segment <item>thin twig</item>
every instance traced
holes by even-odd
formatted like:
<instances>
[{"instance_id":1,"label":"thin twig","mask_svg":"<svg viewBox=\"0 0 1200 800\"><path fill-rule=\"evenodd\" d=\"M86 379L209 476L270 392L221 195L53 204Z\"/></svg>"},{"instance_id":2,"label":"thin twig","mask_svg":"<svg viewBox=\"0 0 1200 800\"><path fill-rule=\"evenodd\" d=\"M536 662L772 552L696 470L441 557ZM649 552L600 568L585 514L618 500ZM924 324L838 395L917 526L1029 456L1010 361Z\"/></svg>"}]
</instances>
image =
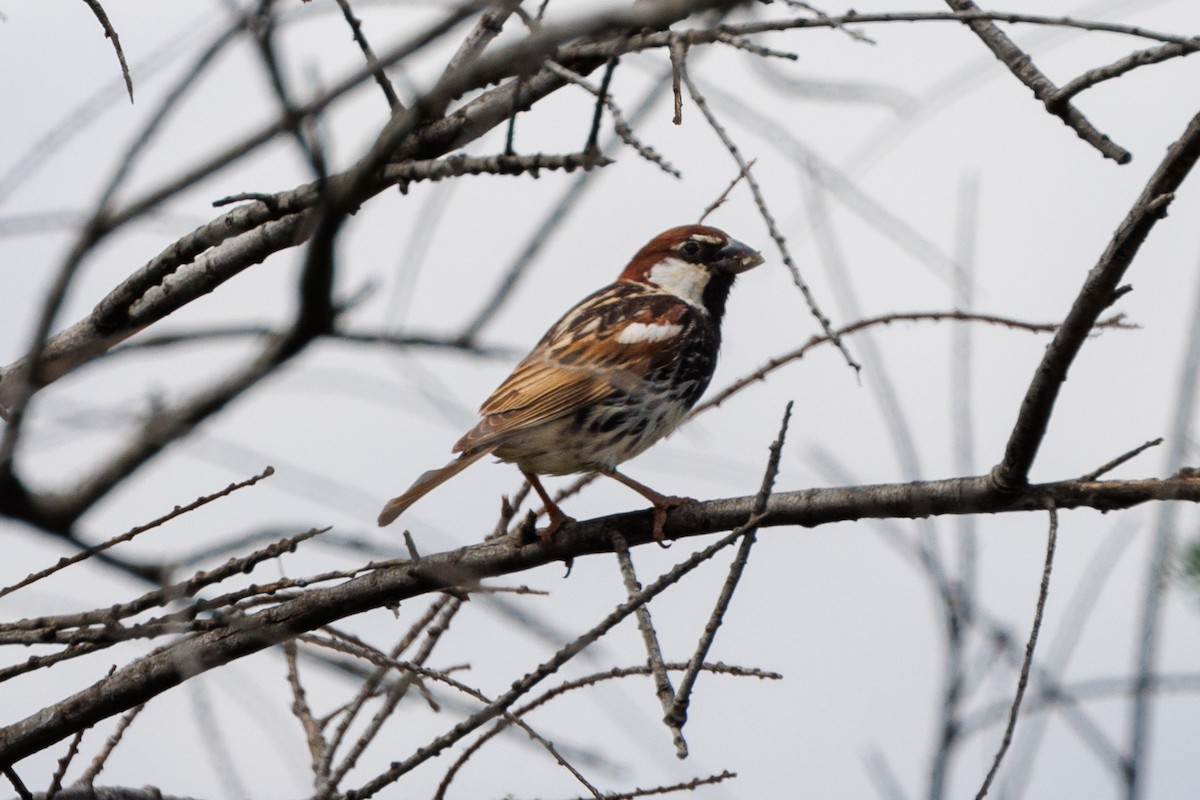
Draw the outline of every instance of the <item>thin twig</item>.
<instances>
[{"instance_id":1,"label":"thin twig","mask_svg":"<svg viewBox=\"0 0 1200 800\"><path fill-rule=\"evenodd\" d=\"M1066 683L1067 663L1086 630L1089 616L1104 607L1098 600L1127 546L1133 541L1142 523L1133 516L1122 516L1103 537L1089 559L1056 621L1057 634L1042 648L1031 677L1038 685L1038 693L1028 695L1022 706L1023 725L1021 737L1015 739L1006 760L1009 765L1004 783L997 786L998 794L1008 797L1019 797L1035 772L1033 765L1051 723L1060 719L1068 723L1073 732L1113 776L1126 777L1129 762L1097 718L1085 716L1080 682ZM996 719L1002 724L1010 711L1008 703L997 703ZM1034 714L1045 707L1049 697L1054 697L1055 714ZM964 716L960 721L962 732L967 733L967 720Z\"/></svg>"},{"instance_id":2,"label":"thin twig","mask_svg":"<svg viewBox=\"0 0 1200 800\"><path fill-rule=\"evenodd\" d=\"M968 640L976 604L977 542L976 517L963 515L956 520L957 572L948 580L938 579L945 641L940 695L937 744L931 759L927 797L946 796L946 785L961 737L962 706L971 687L982 682L983 674L974 684L967 659ZM972 325L955 326L951 334L951 403L953 468L957 474L975 474L975 467L971 393L973 384ZM978 181L972 176L960 179L955 228L955 247L952 291L956 308L973 312L975 288L975 241L978 224Z\"/></svg>"},{"instance_id":3,"label":"thin twig","mask_svg":"<svg viewBox=\"0 0 1200 800\"><path fill-rule=\"evenodd\" d=\"M689 557L633 597L629 598L596 625L559 650L549 659L514 683L510 689L485 707L403 760L393 763L391 767L355 791L355 800L365 800L407 773L460 740L469 733L505 711L514 702L542 680L554 673L564 664L611 629L645 603L679 581L683 577L741 536L737 533L728 535Z\"/></svg>"},{"instance_id":4,"label":"thin twig","mask_svg":"<svg viewBox=\"0 0 1200 800\"><path fill-rule=\"evenodd\" d=\"M744 37L726 33L718 36L716 41L764 58L778 58L791 61L797 61L800 56L791 52L772 49L755 43Z\"/></svg>"},{"instance_id":5,"label":"thin twig","mask_svg":"<svg viewBox=\"0 0 1200 800\"><path fill-rule=\"evenodd\" d=\"M336 790L346 775L355 765L362 754L382 729L384 723L390 717L413 683L413 675L409 672L388 689L383 703L337 766L332 770L328 781L318 794L317 798L327 798ZM462 605L462 600L454 596L443 607L433 623L426 632L424 642L411 661L417 666L423 666L430 656Z\"/></svg>"},{"instance_id":6,"label":"thin twig","mask_svg":"<svg viewBox=\"0 0 1200 800\"><path fill-rule=\"evenodd\" d=\"M519 353L516 348L504 346L489 346L465 344L457 340L422 334L407 334L373 330L349 330L338 328L326 334L327 338L352 344L377 345L400 348L423 348L456 350L471 355L490 357L511 358ZM170 333L135 338L126 343L111 349L99 358L142 350L225 339L277 337L283 333L279 328L266 325L236 325L225 327L209 327L190 329L177 329Z\"/></svg>"},{"instance_id":7,"label":"thin twig","mask_svg":"<svg viewBox=\"0 0 1200 800\"><path fill-rule=\"evenodd\" d=\"M848 36L851 40L866 44L875 45L876 42L860 32L846 28L844 23L837 21L827 13L802 0L784 0L786 5L807 10L821 20L830 22L831 26ZM855 16L852 11L848 16Z\"/></svg>"},{"instance_id":8,"label":"thin twig","mask_svg":"<svg viewBox=\"0 0 1200 800\"><path fill-rule=\"evenodd\" d=\"M177 506L170 512L156 519L133 528L100 544L90 547L71 557L61 559L52 566L32 574L15 584L0 589L0 597L3 597L70 566L111 548L118 544L130 541L140 534L158 527L167 522L229 495L240 489L252 486L274 474L274 467L267 466L261 473L241 482L230 484L219 492L202 497L185 506Z\"/></svg>"},{"instance_id":9,"label":"thin twig","mask_svg":"<svg viewBox=\"0 0 1200 800\"><path fill-rule=\"evenodd\" d=\"M118 745L129 726L144 708L146 704L141 704L132 708L121 716L114 731L109 737L101 750L78 780L77 784L92 787L95 779L103 769L112 753Z\"/></svg>"},{"instance_id":10,"label":"thin twig","mask_svg":"<svg viewBox=\"0 0 1200 800\"><path fill-rule=\"evenodd\" d=\"M492 699L480 691L450 677L447 671L429 669L418 664L390 659L375 649L366 646L361 643L353 644L347 642L323 641L311 635L303 635L305 640L344 652L349 652L373 662L382 667L404 672L406 682L414 682L420 687L420 678L429 678L449 686L483 703L493 703ZM558 750L553 743L536 732L528 723L506 712L501 712L504 718L521 729L532 739L541 745L590 792L595 800L605 800L605 796L584 777ZM344 795L353 798L363 797L362 790L351 790Z\"/></svg>"},{"instance_id":11,"label":"thin twig","mask_svg":"<svg viewBox=\"0 0 1200 800\"><path fill-rule=\"evenodd\" d=\"M336 0L347 23L350 27L354 39L359 46L366 60L368 66L372 68L375 79L383 93L393 113L403 111L403 107L399 100L391 83L384 70L380 65L362 30L361 20L354 15L348 0Z\"/></svg>"},{"instance_id":12,"label":"thin twig","mask_svg":"<svg viewBox=\"0 0 1200 800\"><path fill-rule=\"evenodd\" d=\"M507 121L504 154L507 158L515 155L515 131L516 121L521 111L521 100L522 90L527 76L522 72L515 78L510 113Z\"/></svg>"},{"instance_id":13,"label":"thin twig","mask_svg":"<svg viewBox=\"0 0 1200 800\"><path fill-rule=\"evenodd\" d=\"M501 273L501 278L483 306L464 327L460 337L464 343L474 342L485 327L493 320L509 299L535 259L552 236L578 205L591 185L593 173L585 173L576 177L557 199L550 204L550 210L533 231L517 255ZM649 116L665 88L665 83L660 80L653 83L629 116L630 125L636 125ZM605 156L614 154L621 139L617 134L608 140L603 149ZM555 61L547 67L552 72Z\"/></svg>"},{"instance_id":14,"label":"thin twig","mask_svg":"<svg viewBox=\"0 0 1200 800\"><path fill-rule=\"evenodd\" d=\"M1115 232L1107 249L1089 273L1054 339L1048 347L1030 382L1006 446L1003 459L992 471L992 480L998 491L1009 491L1025 483L1047 429L1052 412L1069 370L1100 314L1120 296L1118 285L1157 222L1164 217L1177 189L1200 158L1200 113L1190 120L1182 137L1173 144Z\"/></svg>"},{"instance_id":15,"label":"thin twig","mask_svg":"<svg viewBox=\"0 0 1200 800\"><path fill-rule=\"evenodd\" d=\"M309 751L314 780L314 786L318 786L324 777L319 770L326 745L320 726L315 719L306 697L306 692L301 683L297 660L297 648L294 640L289 640L283 645L287 670L287 678L293 700L291 707L292 712L298 719L304 732Z\"/></svg>"},{"instance_id":16,"label":"thin twig","mask_svg":"<svg viewBox=\"0 0 1200 800\"><path fill-rule=\"evenodd\" d=\"M681 81L684 75L687 46L683 37L675 36L669 40L668 50L671 66L671 84L674 101L674 111L672 121L677 126L682 124L682 98Z\"/></svg>"},{"instance_id":17,"label":"thin twig","mask_svg":"<svg viewBox=\"0 0 1200 800\"><path fill-rule=\"evenodd\" d=\"M511 499L506 495L501 496L501 512L492 533L488 535L487 539L492 539L508 535L509 527L527 496L531 490L531 486L528 481L523 481L521 486Z\"/></svg>"},{"instance_id":18,"label":"thin twig","mask_svg":"<svg viewBox=\"0 0 1200 800\"><path fill-rule=\"evenodd\" d=\"M697 647L681 680L671 708L666 716L668 721L681 729L686 721L693 687L743 573L751 549L755 543L757 530L756 521L763 516L770 498L778 472L783 447L793 406L790 400L786 405L777 438L769 449L769 456L760 489L755 499L751 515L745 524L736 530L742 534L742 540Z\"/></svg>"},{"instance_id":19,"label":"thin twig","mask_svg":"<svg viewBox=\"0 0 1200 800\"><path fill-rule=\"evenodd\" d=\"M675 701L675 691L666 670L659 640L652 621L648 605L643 605L636 610L636 619L647 653L647 663L650 668L656 693L662 707L665 722L672 734L678 757L684 759L689 751L680 726L669 717ZM637 577L627 543L618 531L613 531L612 540L628 596L634 596L643 588Z\"/></svg>"},{"instance_id":20,"label":"thin twig","mask_svg":"<svg viewBox=\"0 0 1200 800\"><path fill-rule=\"evenodd\" d=\"M518 708L498 721L463 751L446 772L432 800L444 800L450 784L467 761L485 744L513 724L512 719L526 716L530 712L554 699L581 688L594 686L604 681L620 679L637 675L652 675L652 669L648 664L633 667L615 668L608 671L565 682L544 692L533 700ZM772 680L781 680L783 676L778 673L726 665L722 663L704 664L704 670L716 674ZM675 661L664 665L668 671L683 671L689 665Z\"/></svg>"},{"instance_id":21,"label":"thin twig","mask_svg":"<svg viewBox=\"0 0 1200 800\"><path fill-rule=\"evenodd\" d=\"M603 794L603 800L634 800L638 798L682 792L688 792L693 791L701 786L719 783L737 777L737 773L725 770L719 773L673 784L647 788L637 788L628 792L607 793Z\"/></svg>"},{"instance_id":22,"label":"thin twig","mask_svg":"<svg viewBox=\"0 0 1200 800\"><path fill-rule=\"evenodd\" d=\"M481 15L474 28L463 40L443 71L443 81L454 73L465 70L477 61L487 46L501 31L508 18L520 4L520 0L503 0L490 5Z\"/></svg>"},{"instance_id":23,"label":"thin twig","mask_svg":"<svg viewBox=\"0 0 1200 800\"><path fill-rule=\"evenodd\" d=\"M1110 64L1089 70L1062 86L1046 100L1048 106L1053 107L1071 100L1074 96L1103 82L1117 78L1139 67L1163 62L1172 58L1190 55L1200 50L1200 40L1189 43L1181 42L1172 42L1135 52Z\"/></svg>"},{"instance_id":24,"label":"thin twig","mask_svg":"<svg viewBox=\"0 0 1200 800\"><path fill-rule=\"evenodd\" d=\"M92 653L102 648L102 645L84 643L75 645L70 645L60 651L43 656L30 656L23 662L0 669L0 684L15 677L33 672L78 657Z\"/></svg>"},{"instance_id":25,"label":"thin twig","mask_svg":"<svg viewBox=\"0 0 1200 800\"><path fill-rule=\"evenodd\" d=\"M867 329L898 322L945 321L978 322L1037 333L1053 333L1060 327L1054 323L1032 323L1003 316L959 311L938 311L934 312L907 312L887 314L861 320L847 325L837 330L838 337L847 336ZM791 362L802 358L815 347L834 342L833 338L827 335L815 335L801 347L771 359L757 370L735 381L692 410L691 417L719 405L731 396L754 382L762 380L773 371ZM1094 329L1136 329L1137 326L1126 322L1123 313L1095 323Z\"/></svg>"},{"instance_id":26,"label":"thin twig","mask_svg":"<svg viewBox=\"0 0 1200 800\"><path fill-rule=\"evenodd\" d=\"M98 0L84 0L104 29L105 37L111 40L118 59L131 104L134 100L132 78L116 31Z\"/></svg>"},{"instance_id":27,"label":"thin twig","mask_svg":"<svg viewBox=\"0 0 1200 800\"><path fill-rule=\"evenodd\" d=\"M609 61L597 93L597 99L594 110L591 127L583 152L588 153L599 154L598 139L602 118L602 113L609 97L609 89L614 72L619 60L614 57Z\"/></svg>"},{"instance_id":28,"label":"thin twig","mask_svg":"<svg viewBox=\"0 0 1200 800\"><path fill-rule=\"evenodd\" d=\"M58 760L56 769L45 795L45 800L53 800L61 789L63 780L71 762L78 753L81 742L86 730L81 730L74 735L66 753Z\"/></svg>"},{"instance_id":29,"label":"thin twig","mask_svg":"<svg viewBox=\"0 0 1200 800\"><path fill-rule=\"evenodd\" d=\"M12 766L5 765L2 771L13 787L17 794L20 800L34 800L32 793L30 792Z\"/></svg>"},{"instance_id":30,"label":"thin twig","mask_svg":"<svg viewBox=\"0 0 1200 800\"><path fill-rule=\"evenodd\" d=\"M93 638L103 646L111 643L152 634L180 631L179 623L192 619L205 611L217 611L244 597L256 594L261 590L253 586L212 599L200 599L180 610L160 618L150 620L141 626L123 627L119 621L145 610L193 596L202 588L219 583L235 575L248 574L259 564L295 550L299 544L330 529L314 529L301 535L283 538L246 556L232 558L214 569L198 572L184 581L153 591L133 600L102 609L73 614L22 620L0 626L0 631L5 631L4 639L20 641L12 632L27 631L45 641L57 641L56 631L77 627L84 629L68 639L70 646L63 653L31 657L26 665L18 665L0 670L0 682L20 673L28 665L39 665L42 659L56 659L84 654L97 648L90 645ZM303 579L279 582L281 586L303 584ZM206 628L220 627L216 620L210 620ZM153 628L160 624L165 630L156 633Z\"/></svg>"},{"instance_id":31,"label":"thin twig","mask_svg":"<svg viewBox=\"0 0 1200 800\"><path fill-rule=\"evenodd\" d=\"M257 8L251 19L249 28L279 108L285 118L290 120L287 130L303 155L317 181L319 199L323 202L327 175L327 161L317 133L320 114L304 115L297 113L297 104L293 101L287 78L281 65L275 48L277 20L274 10L275 0L259 0Z\"/></svg>"},{"instance_id":32,"label":"thin twig","mask_svg":"<svg viewBox=\"0 0 1200 800\"><path fill-rule=\"evenodd\" d=\"M388 674L390 666L380 664L363 683L355 697L346 708L322 756L319 771L331 789L336 789L332 776L332 760L343 741L351 725L369 698L373 696ZM435 619L441 618L448 604L455 601L447 595L436 599L388 653L388 658L394 661L400 657L416 640L419 636L433 625Z\"/></svg>"},{"instance_id":33,"label":"thin twig","mask_svg":"<svg viewBox=\"0 0 1200 800\"><path fill-rule=\"evenodd\" d=\"M1052 506L1048 509L1050 522L1044 567L1034 618L1029 638L1027 642L1016 693L1012 705L1007 726L999 749L979 791L976 796L976 800L985 798L1011 742L1021 705L1028 682L1030 670L1046 604L1056 544L1058 521L1057 510Z\"/></svg>"},{"instance_id":34,"label":"thin twig","mask_svg":"<svg viewBox=\"0 0 1200 800\"><path fill-rule=\"evenodd\" d=\"M851 11L837 16L767 19L734 24L723 24L704 29L693 29L682 33L670 30L643 33L633 36L570 45L559 50L560 57L601 59L656 48L669 48L674 40L684 36L690 47L715 42L728 35L749 36L768 32L822 28L840 29L847 24L887 24L899 22L927 23L950 22L961 24L983 21L1023 24L1119 34L1164 43L1177 43L1189 47L1200 43L1200 37L1189 36L1151 30L1137 25L1076 19L1070 17L988 11L950 12L908 12L867 14Z\"/></svg>"},{"instance_id":35,"label":"thin twig","mask_svg":"<svg viewBox=\"0 0 1200 800\"><path fill-rule=\"evenodd\" d=\"M416 561L420 561L420 554L410 531L406 529L403 532L403 536L407 551L411 560Z\"/></svg>"},{"instance_id":36,"label":"thin twig","mask_svg":"<svg viewBox=\"0 0 1200 800\"><path fill-rule=\"evenodd\" d=\"M1037 98L1045 103L1048 111L1058 117L1082 139L1093 146L1103 155L1121 164L1128 163L1132 157L1128 151L1112 142L1109 138L1094 127L1083 114L1057 95L1058 88L1036 67L1029 55L1022 50L991 20L971 20L967 24L1020 81L1032 90ZM975 12L980 10L973 0L946 0L947 5L959 12Z\"/></svg>"},{"instance_id":37,"label":"thin twig","mask_svg":"<svg viewBox=\"0 0 1200 800\"><path fill-rule=\"evenodd\" d=\"M624 117L622 110L609 95L605 95L604 103L611 115L615 135L644 159L656 165L664 172L678 179L682 173L653 148L638 139ZM583 88L594 96L601 97L600 89L577 73L552 61L547 61L544 68ZM612 151L613 142L605 145L605 152Z\"/></svg>"},{"instance_id":38,"label":"thin twig","mask_svg":"<svg viewBox=\"0 0 1200 800\"><path fill-rule=\"evenodd\" d=\"M698 219L697 224L702 224L709 215L723 204L734 187L748 175L749 171L757 161L757 159L751 159L744 167L740 169L738 174L730 183L717 199L706 208Z\"/></svg>"},{"instance_id":39,"label":"thin twig","mask_svg":"<svg viewBox=\"0 0 1200 800\"><path fill-rule=\"evenodd\" d=\"M690 96L707 121L746 176L747 183L751 190L758 208L771 236L779 250L784 263L790 271L793 281L803 296L810 312L853 370L857 376L861 371L861 366L853 357L833 328L831 323L821 310L799 270L787 247L786 242L766 204L765 198L744 157L725 129L716 118L703 96L690 77L685 64L681 70L683 80L687 86Z\"/></svg>"},{"instance_id":40,"label":"thin twig","mask_svg":"<svg viewBox=\"0 0 1200 800\"><path fill-rule=\"evenodd\" d=\"M1086 482L1093 481L1151 448L1162 444L1164 440L1161 436L1145 443L1115 458L1092 471L1080 477L1079 480Z\"/></svg>"}]
</instances>

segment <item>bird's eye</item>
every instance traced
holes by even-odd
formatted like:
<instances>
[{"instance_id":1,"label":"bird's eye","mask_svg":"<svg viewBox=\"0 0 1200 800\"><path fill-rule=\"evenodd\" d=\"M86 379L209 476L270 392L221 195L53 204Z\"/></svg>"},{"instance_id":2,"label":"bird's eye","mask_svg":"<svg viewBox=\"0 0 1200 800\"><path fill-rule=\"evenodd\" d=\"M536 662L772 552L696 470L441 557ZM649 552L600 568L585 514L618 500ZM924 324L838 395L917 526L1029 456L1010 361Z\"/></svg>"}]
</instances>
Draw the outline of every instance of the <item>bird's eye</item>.
<instances>
[{"instance_id":1,"label":"bird's eye","mask_svg":"<svg viewBox=\"0 0 1200 800\"><path fill-rule=\"evenodd\" d=\"M684 243L681 248L681 252L688 257L696 257L700 252L701 248L699 244L693 240L689 240Z\"/></svg>"}]
</instances>

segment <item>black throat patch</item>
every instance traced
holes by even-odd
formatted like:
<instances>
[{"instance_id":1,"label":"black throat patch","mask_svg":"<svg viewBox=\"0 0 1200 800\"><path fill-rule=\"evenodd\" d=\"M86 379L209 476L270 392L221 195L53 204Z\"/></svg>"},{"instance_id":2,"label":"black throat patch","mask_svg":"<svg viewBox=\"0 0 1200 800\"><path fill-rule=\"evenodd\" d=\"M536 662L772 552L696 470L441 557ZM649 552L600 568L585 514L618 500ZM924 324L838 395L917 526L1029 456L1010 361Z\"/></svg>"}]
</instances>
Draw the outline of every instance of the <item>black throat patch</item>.
<instances>
[{"instance_id":1,"label":"black throat patch","mask_svg":"<svg viewBox=\"0 0 1200 800\"><path fill-rule=\"evenodd\" d=\"M719 323L725 311L725 306L736 276L723 270L713 270L702 296L702 304L715 321Z\"/></svg>"}]
</instances>

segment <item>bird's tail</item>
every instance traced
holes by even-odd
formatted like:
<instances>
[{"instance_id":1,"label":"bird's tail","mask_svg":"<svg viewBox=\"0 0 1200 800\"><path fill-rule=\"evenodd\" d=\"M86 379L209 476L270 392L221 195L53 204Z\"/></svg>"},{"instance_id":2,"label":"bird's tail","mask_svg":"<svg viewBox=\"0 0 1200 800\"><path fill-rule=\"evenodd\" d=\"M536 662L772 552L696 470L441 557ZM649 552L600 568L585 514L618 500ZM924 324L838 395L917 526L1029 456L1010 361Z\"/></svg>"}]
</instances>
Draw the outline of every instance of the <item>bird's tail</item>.
<instances>
[{"instance_id":1,"label":"bird's tail","mask_svg":"<svg viewBox=\"0 0 1200 800\"><path fill-rule=\"evenodd\" d=\"M407 491L387 503L378 517L379 527L387 526L397 518L410 506L426 494L476 461L491 452L493 448L484 448L479 450L462 454L442 468L427 471L421 475Z\"/></svg>"}]
</instances>

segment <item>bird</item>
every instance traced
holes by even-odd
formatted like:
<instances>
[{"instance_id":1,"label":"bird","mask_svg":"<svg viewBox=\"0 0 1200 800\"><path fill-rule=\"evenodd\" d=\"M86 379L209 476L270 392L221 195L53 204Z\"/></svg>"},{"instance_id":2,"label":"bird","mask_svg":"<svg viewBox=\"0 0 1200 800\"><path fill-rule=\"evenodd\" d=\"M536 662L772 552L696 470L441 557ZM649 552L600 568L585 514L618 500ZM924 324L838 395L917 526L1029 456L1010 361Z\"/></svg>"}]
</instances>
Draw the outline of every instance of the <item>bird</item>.
<instances>
[{"instance_id":1,"label":"bird","mask_svg":"<svg viewBox=\"0 0 1200 800\"><path fill-rule=\"evenodd\" d=\"M718 229L699 224L669 228L643 245L613 283L583 299L559 319L480 407L480 421L452 447L457 457L443 467L425 472L402 494L387 503L377 519L381 527L389 525L420 498L488 454L517 466L544 503L549 525L538 533L544 546L563 525L573 522L550 497L537 476L598 472L624 484L653 503L655 541L662 545L667 510L696 501L662 494L616 470L618 465L640 454L674 430L705 391L714 373L721 341L721 320L736 276L764 262L761 253Z\"/></svg>"}]
</instances>

